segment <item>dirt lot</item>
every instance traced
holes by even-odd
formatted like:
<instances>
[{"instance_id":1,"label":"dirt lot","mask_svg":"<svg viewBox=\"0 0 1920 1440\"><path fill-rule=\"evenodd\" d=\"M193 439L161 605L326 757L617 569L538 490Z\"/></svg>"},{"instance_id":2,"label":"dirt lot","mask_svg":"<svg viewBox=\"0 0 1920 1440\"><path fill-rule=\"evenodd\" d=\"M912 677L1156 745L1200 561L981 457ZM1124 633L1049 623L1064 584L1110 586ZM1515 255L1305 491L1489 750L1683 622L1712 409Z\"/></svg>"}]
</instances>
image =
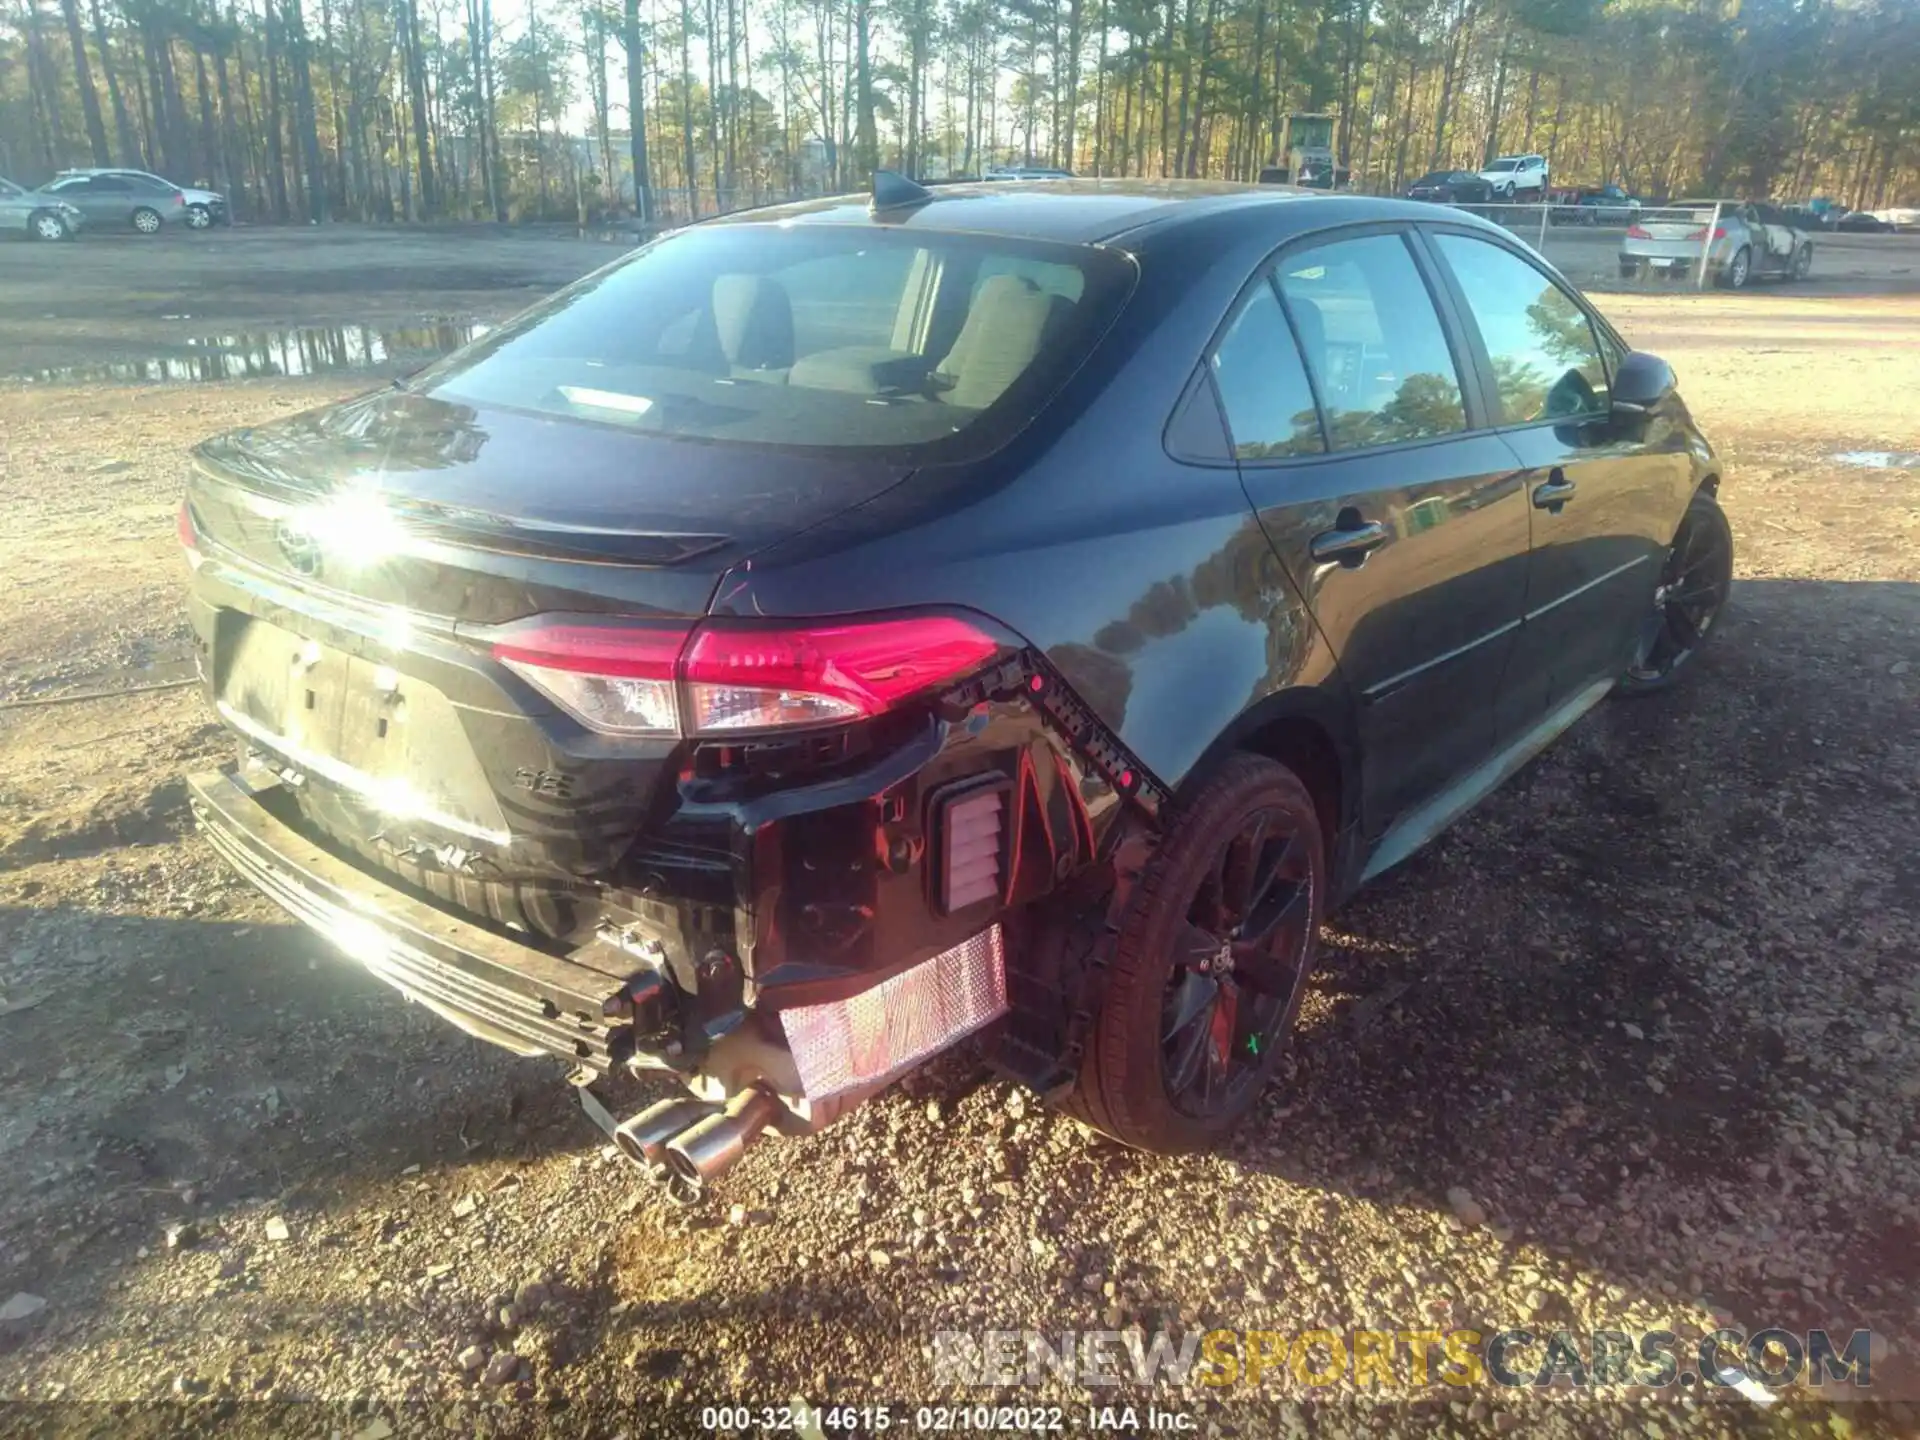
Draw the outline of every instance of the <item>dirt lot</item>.
<instances>
[{"instance_id":1,"label":"dirt lot","mask_svg":"<svg viewBox=\"0 0 1920 1440\"><path fill-rule=\"evenodd\" d=\"M202 435L350 393L407 362L407 347L321 347L313 354L388 357L350 374L186 384L0 383L0 1305L20 1292L46 1305L0 1330L0 1397L53 1407L0 1406L0 1428L65 1423L121 1433L205 1422L275 1433L698 1432L702 1404L934 1400L931 1336L941 1329L1667 1328L1691 1338L1716 1324L1876 1330L1875 1388L1920 1401L1920 740L1920 471L1894 463L1920 449L1920 296L1619 296L1607 305L1635 342L1674 361L1690 403L1725 454L1740 581L1724 632L1670 698L1603 706L1474 815L1335 917L1290 1072L1228 1154L1151 1160L1099 1143L955 1055L815 1139L759 1146L702 1212L676 1210L601 1147L549 1066L494 1053L402 1003L238 884L190 829L178 775L229 751L195 690L160 688L184 674L173 516L185 448ZM612 252L562 240L333 234L184 236L178 244L0 248L0 368L22 372L223 350L186 341L275 330L495 320ZM1829 1416L1797 1396L1768 1407L1718 1386L1609 1397L1444 1386L1372 1400L1311 1390L1280 1371L1257 1390L1163 1389L1149 1397L1213 1433L1253 1436L1535 1429L1587 1434L1911 1432L1920 1410L1890 1402ZM1004 1399L1070 1401L1069 1428L1083 1429L1085 1392L1054 1382ZM1881 469L1835 459L1845 452L1895 452Z\"/></svg>"}]
</instances>

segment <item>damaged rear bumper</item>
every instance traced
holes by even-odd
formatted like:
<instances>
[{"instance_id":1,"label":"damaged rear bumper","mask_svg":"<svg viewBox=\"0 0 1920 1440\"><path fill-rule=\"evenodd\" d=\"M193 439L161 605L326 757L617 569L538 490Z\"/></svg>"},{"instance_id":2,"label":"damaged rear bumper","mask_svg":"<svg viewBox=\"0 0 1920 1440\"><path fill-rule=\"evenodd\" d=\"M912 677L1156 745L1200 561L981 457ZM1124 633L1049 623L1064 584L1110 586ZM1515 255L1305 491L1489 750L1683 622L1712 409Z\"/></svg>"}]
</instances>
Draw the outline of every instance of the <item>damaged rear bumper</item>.
<instances>
[{"instance_id":1,"label":"damaged rear bumper","mask_svg":"<svg viewBox=\"0 0 1920 1440\"><path fill-rule=\"evenodd\" d=\"M624 1059L622 1030L608 1019L633 977L633 965L613 945L592 944L570 958L558 958L409 895L319 845L276 814L270 802L277 784L258 787L238 773L217 770L188 776L190 803L197 822L217 851L250 882L378 977L465 1031L523 1055L549 1054L602 1073Z\"/></svg>"}]
</instances>

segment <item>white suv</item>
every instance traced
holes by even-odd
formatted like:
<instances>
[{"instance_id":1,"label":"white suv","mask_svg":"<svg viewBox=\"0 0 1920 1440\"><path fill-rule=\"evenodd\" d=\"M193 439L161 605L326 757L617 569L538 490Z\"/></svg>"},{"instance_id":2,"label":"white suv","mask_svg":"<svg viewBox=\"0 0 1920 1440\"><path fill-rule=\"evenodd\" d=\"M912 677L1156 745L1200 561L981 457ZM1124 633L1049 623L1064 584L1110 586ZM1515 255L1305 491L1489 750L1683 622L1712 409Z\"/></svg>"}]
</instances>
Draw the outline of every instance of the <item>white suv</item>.
<instances>
[{"instance_id":1,"label":"white suv","mask_svg":"<svg viewBox=\"0 0 1920 1440\"><path fill-rule=\"evenodd\" d=\"M1496 199L1510 201L1521 191L1538 191L1542 199L1546 194L1548 179L1548 165L1544 156L1537 154L1501 156L1479 174L1492 188Z\"/></svg>"}]
</instances>

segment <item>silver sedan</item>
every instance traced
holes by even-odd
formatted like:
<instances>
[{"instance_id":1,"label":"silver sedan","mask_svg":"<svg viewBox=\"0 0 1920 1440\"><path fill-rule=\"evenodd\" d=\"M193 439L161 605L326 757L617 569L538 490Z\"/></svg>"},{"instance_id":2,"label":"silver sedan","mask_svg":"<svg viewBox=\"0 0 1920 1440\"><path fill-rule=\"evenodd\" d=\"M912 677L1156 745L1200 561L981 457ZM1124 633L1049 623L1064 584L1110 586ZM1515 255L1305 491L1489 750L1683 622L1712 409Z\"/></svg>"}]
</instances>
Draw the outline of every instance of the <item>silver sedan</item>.
<instances>
[{"instance_id":1,"label":"silver sedan","mask_svg":"<svg viewBox=\"0 0 1920 1440\"><path fill-rule=\"evenodd\" d=\"M1709 279L1735 290L1762 276L1803 279L1812 271L1813 238L1776 207L1764 203L1709 199L1682 201L1665 207L1643 209L1628 229L1618 258L1623 279L1650 273L1676 279L1696 276L1704 257Z\"/></svg>"}]
</instances>

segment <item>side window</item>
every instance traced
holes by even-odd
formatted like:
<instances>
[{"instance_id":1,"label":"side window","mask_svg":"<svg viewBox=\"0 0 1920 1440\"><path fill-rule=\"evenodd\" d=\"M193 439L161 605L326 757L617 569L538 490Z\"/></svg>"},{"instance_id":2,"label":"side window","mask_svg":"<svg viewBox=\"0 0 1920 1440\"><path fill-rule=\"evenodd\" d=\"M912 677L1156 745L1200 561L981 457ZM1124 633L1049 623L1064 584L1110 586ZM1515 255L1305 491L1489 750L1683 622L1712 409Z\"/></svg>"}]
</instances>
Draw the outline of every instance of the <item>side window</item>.
<instances>
[{"instance_id":1,"label":"side window","mask_svg":"<svg viewBox=\"0 0 1920 1440\"><path fill-rule=\"evenodd\" d=\"M125 177L102 175L93 177L91 181L91 189L96 192L131 193L134 187Z\"/></svg>"},{"instance_id":2,"label":"side window","mask_svg":"<svg viewBox=\"0 0 1920 1440\"><path fill-rule=\"evenodd\" d=\"M1608 378L1600 347L1586 314L1560 286L1516 254L1474 237L1441 233L1433 239L1459 283L1490 360L1501 409L1501 424L1604 415L1608 409Z\"/></svg>"},{"instance_id":3,"label":"side window","mask_svg":"<svg viewBox=\"0 0 1920 1440\"><path fill-rule=\"evenodd\" d=\"M790 300L794 350L796 357L844 347L890 347L897 313L917 251L902 245L817 257L771 272Z\"/></svg>"},{"instance_id":4,"label":"side window","mask_svg":"<svg viewBox=\"0 0 1920 1440\"><path fill-rule=\"evenodd\" d=\"M1333 242L1290 254L1280 265L1279 282L1326 412L1332 449L1342 451L1405 442L1464 431L1466 420L1461 384L1437 312L1404 240L1399 235L1375 235Z\"/></svg>"},{"instance_id":5,"label":"side window","mask_svg":"<svg viewBox=\"0 0 1920 1440\"><path fill-rule=\"evenodd\" d=\"M1024 256L991 253L983 258L977 269L974 282L975 295L987 280L997 275L1016 275L1042 292L1072 302L1078 302L1083 291L1085 280L1083 272L1073 265L1048 262Z\"/></svg>"},{"instance_id":6,"label":"side window","mask_svg":"<svg viewBox=\"0 0 1920 1440\"><path fill-rule=\"evenodd\" d=\"M1251 293L1209 361L1231 433L1235 456L1241 459L1263 459L1324 452L1325 447L1313 395L1297 348L1271 284L1261 284Z\"/></svg>"}]
</instances>

